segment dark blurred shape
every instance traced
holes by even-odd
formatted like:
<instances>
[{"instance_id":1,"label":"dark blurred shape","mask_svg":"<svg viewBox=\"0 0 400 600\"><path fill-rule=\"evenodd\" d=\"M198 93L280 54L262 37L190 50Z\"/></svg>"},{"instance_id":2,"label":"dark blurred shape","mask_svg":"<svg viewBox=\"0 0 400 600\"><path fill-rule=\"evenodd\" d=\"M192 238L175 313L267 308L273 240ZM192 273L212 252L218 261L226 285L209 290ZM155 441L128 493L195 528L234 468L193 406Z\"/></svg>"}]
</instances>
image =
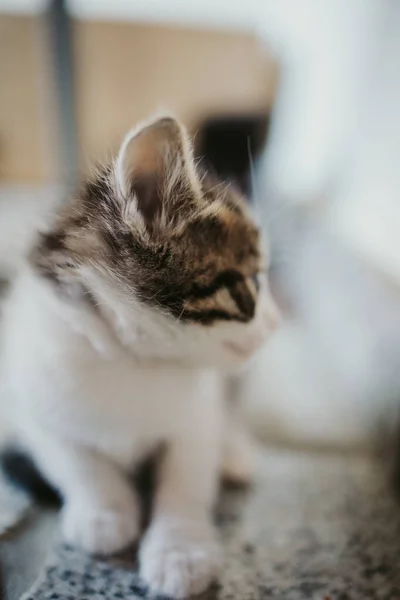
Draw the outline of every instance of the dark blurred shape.
<instances>
[{"instance_id":1,"label":"dark blurred shape","mask_svg":"<svg viewBox=\"0 0 400 600\"><path fill-rule=\"evenodd\" d=\"M245 195L251 197L251 165L257 158L264 147L267 137L270 117L266 114L246 114L248 115L226 116L215 117L207 120L200 126L196 139L195 151L197 156L205 161L206 166L210 166L221 179L233 181Z\"/></svg>"},{"instance_id":2,"label":"dark blurred shape","mask_svg":"<svg viewBox=\"0 0 400 600\"><path fill-rule=\"evenodd\" d=\"M62 175L64 183L71 187L75 186L78 171L76 119L75 110L75 96L73 54L73 40L72 21L67 8L67 0L51 0L48 11L48 22L50 37L51 54L53 65L54 86L58 103L58 110L59 132L61 149Z\"/></svg>"},{"instance_id":3,"label":"dark blurred shape","mask_svg":"<svg viewBox=\"0 0 400 600\"><path fill-rule=\"evenodd\" d=\"M28 454L16 447L10 447L1 452L0 459L0 467L8 479L14 486L27 492L38 504L48 506L60 505L61 501L61 497L58 491L50 485L46 479L41 474L34 461Z\"/></svg>"},{"instance_id":4,"label":"dark blurred shape","mask_svg":"<svg viewBox=\"0 0 400 600\"><path fill-rule=\"evenodd\" d=\"M58 490L51 485L38 468L32 457L26 452L16 446L9 446L0 452L0 468L10 483L17 488L26 492L39 506L60 506L63 501L62 496ZM158 466L163 457L166 448L162 445L137 465L132 475L132 480L139 493L142 512L142 528L145 529L150 519L152 507L152 499L157 476Z\"/></svg>"},{"instance_id":5,"label":"dark blurred shape","mask_svg":"<svg viewBox=\"0 0 400 600\"><path fill-rule=\"evenodd\" d=\"M393 480L398 498L400 499L400 427L399 425L397 436L394 442L394 459Z\"/></svg>"}]
</instances>

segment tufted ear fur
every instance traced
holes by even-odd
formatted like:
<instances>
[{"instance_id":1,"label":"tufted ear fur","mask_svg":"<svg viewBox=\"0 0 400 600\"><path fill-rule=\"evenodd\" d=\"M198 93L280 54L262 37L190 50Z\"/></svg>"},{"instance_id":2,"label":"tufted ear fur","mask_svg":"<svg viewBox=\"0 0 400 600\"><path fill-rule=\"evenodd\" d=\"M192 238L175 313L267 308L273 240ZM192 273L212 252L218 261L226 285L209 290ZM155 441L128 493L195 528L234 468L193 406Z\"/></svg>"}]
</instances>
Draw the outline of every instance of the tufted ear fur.
<instances>
[{"instance_id":1,"label":"tufted ear fur","mask_svg":"<svg viewBox=\"0 0 400 600\"><path fill-rule=\"evenodd\" d=\"M122 144L115 165L115 179L118 198L123 203L125 220L140 224L150 232L154 232L176 221L181 213L182 217L200 192L200 183L196 173L192 155L192 149L186 130L177 120L171 117L163 117L141 125L127 135Z\"/></svg>"}]
</instances>

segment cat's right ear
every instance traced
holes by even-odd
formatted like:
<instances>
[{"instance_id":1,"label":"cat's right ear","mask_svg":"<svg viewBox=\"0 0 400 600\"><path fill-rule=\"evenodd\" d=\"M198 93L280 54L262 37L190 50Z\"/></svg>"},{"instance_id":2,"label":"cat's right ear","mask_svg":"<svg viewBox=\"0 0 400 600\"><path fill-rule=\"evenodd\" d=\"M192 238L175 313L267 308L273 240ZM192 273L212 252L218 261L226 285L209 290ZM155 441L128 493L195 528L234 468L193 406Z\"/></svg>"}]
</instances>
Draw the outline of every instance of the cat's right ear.
<instances>
[{"instance_id":1,"label":"cat's right ear","mask_svg":"<svg viewBox=\"0 0 400 600\"><path fill-rule=\"evenodd\" d=\"M117 195L123 207L125 219L133 224L140 225L151 232L166 226L181 213L200 191L200 183L195 169L190 141L186 130L175 118L168 116L145 123L129 133L123 142L116 161L114 170Z\"/></svg>"}]
</instances>

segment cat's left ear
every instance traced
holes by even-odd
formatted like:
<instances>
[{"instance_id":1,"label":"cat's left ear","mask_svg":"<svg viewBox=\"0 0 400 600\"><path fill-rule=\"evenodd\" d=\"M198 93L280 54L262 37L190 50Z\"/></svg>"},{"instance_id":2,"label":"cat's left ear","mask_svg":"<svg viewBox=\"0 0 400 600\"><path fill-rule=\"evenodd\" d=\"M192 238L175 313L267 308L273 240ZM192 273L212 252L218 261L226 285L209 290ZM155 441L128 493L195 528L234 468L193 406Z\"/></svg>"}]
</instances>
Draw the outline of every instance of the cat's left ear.
<instances>
[{"instance_id":1,"label":"cat's left ear","mask_svg":"<svg viewBox=\"0 0 400 600\"><path fill-rule=\"evenodd\" d=\"M122 203L126 218L145 228L151 232L177 218L200 192L200 183L195 169L189 137L184 127L174 117L163 117L140 126L128 134L122 144L115 165L115 180L118 198Z\"/></svg>"}]
</instances>

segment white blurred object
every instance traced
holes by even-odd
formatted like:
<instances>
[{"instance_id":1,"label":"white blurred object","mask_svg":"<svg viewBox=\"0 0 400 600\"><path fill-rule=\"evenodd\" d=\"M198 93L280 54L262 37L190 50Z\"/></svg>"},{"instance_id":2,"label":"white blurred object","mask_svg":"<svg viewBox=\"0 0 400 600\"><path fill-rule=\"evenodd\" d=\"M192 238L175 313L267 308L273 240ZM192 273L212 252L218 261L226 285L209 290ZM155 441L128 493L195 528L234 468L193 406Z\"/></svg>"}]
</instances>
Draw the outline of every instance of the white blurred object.
<instances>
[{"instance_id":1,"label":"white blurred object","mask_svg":"<svg viewBox=\"0 0 400 600\"><path fill-rule=\"evenodd\" d=\"M50 216L52 210L60 200L62 193L60 186L52 185L35 187L10 185L0 187L0 278L10 278L19 267L23 258L33 242L38 230L43 227Z\"/></svg>"},{"instance_id":2,"label":"white blurred object","mask_svg":"<svg viewBox=\"0 0 400 600\"><path fill-rule=\"evenodd\" d=\"M346 239L346 243L400 282L400 121L400 3L389 0L283 0L277 2L265 1L263 18L260 34L276 55L281 67L278 95L273 116L269 145L264 158L264 175L267 187L288 203L310 202L330 194L330 209L326 215L328 224Z\"/></svg>"},{"instance_id":3,"label":"white blurred object","mask_svg":"<svg viewBox=\"0 0 400 600\"><path fill-rule=\"evenodd\" d=\"M281 66L280 83L269 142L260 170L263 188L277 201L278 207L267 206L266 217L273 228L273 239L289 258L287 264L278 266L282 283L290 294L297 320L286 322L255 362L243 385L242 393L250 403L253 419L262 435L276 440L342 447L364 447L370 445L382 419L389 427L400 401L400 80L400 3L389 0L283 0L279 2L265 1L261 34L275 53ZM280 214L279 220L272 214L276 207Z\"/></svg>"},{"instance_id":4,"label":"white blurred object","mask_svg":"<svg viewBox=\"0 0 400 600\"><path fill-rule=\"evenodd\" d=\"M400 291L382 281L327 232L311 229L302 233L296 245L298 251L295 259L283 277L291 289L296 306L296 316L285 321L255 360L242 381L241 393L247 404L253 424L263 438L271 441L341 448L369 448L374 442L381 426L389 429L400 395Z\"/></svg>"},{"instance_id":5,"label":"white blurred object","mask_svg":"<svg viewBox=\"0 0 400 600\"><path fill-rule=\"evenodd\" d=\"M260 27L260 35L275 54L280 65L279 89L271 127L270 142L265 164L268 183L271 188L278 191L286 200L296 202L315 199L334 178L347 155L349 147L348 141L352 136L369 73L369 65L374 56L381 11L381 0L289 0L266 0Z\"/></svg>"},{"instance_id":6,"label":"white blurred object","mask_svg":"<svg viewBox=\"0 0 400 600\"><path fill-rule=\"evenodd\" d=\"M347 177L334 196L327 219L333 229L338 232L355 251L400 286L400 75L400 3L395 1L384 1L381 6L381 18L379 22L379 35L374 59L369 66L369 75L358 106L359 114L358 126L350 149L351 161L349 161Z\"/></svg>"},{"instance_id":7,"label":"white blurred object","mask_svg":"<svg viewBox=\"0 0 400 600\"><path fill-rule=\"evenodd\" d=\"M245 3L240 0L193 0L189 2L185 0L148 0L144 1L136 0L67 0L67 8L75 18L94 20L113 20L132 21L142 23L156 23L164 25L175 25L187 27L253 32L264 0L249 0Z\"/></svg>"}]
</instances>

